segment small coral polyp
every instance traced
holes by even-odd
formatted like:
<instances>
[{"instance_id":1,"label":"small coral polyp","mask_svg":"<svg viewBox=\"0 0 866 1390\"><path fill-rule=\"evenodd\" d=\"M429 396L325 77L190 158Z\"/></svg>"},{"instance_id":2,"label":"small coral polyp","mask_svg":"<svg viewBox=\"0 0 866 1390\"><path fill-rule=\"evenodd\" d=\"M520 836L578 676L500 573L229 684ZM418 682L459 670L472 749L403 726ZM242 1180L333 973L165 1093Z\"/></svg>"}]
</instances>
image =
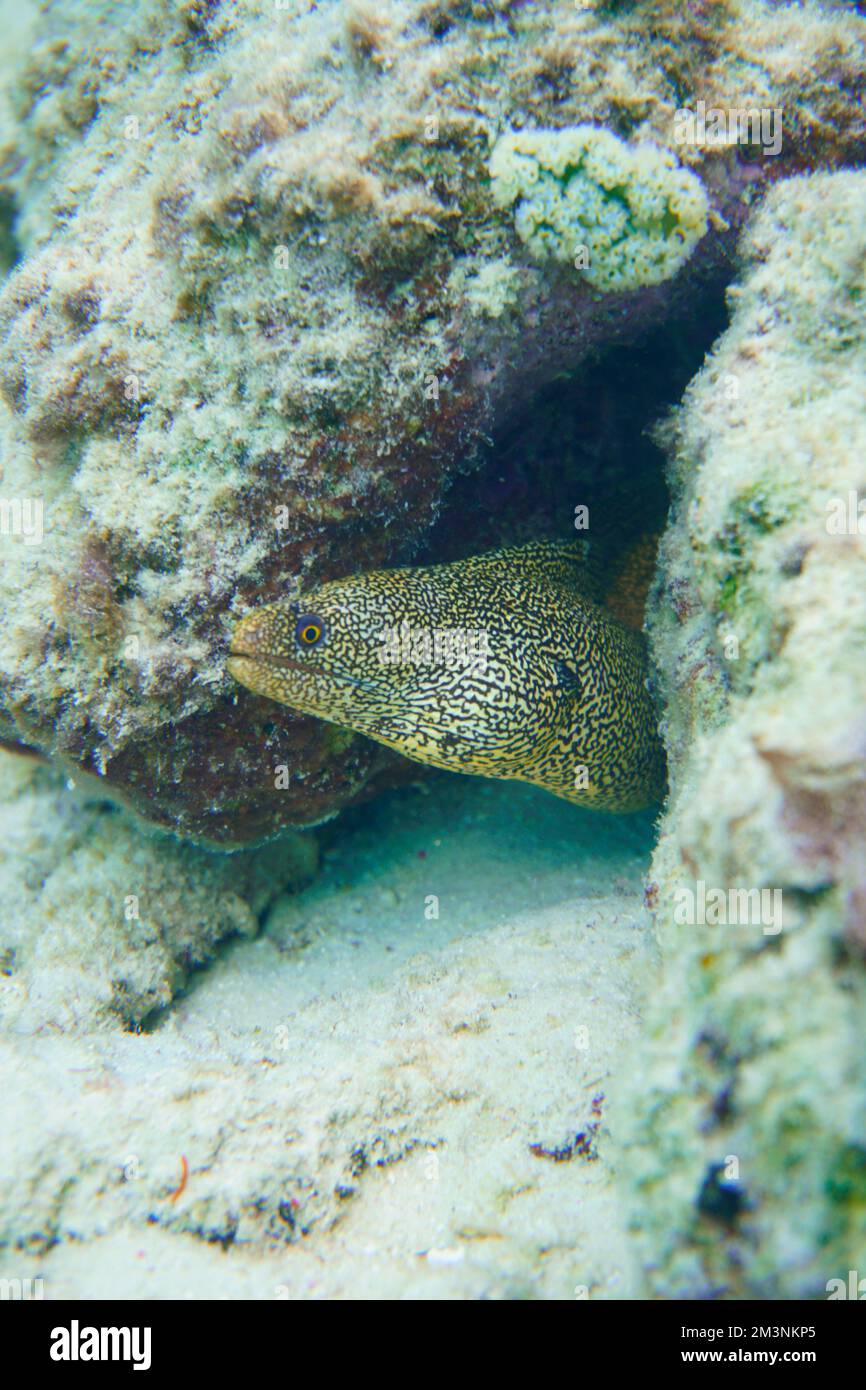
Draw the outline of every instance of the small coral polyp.
<instances>
[{"instance_id":1,"label":"small coral polyp","mask_svg":"<svg viewBox=\"0 0 866 1390\"><path fill-rule=\"evenodd\" d=\"M599 290L629 290L671 279L707 231L708 199L698 176L678 165L673 154L647 142L633 147L603 128L583 124L559 130L530 130L503 134L493 149L489 165L494 199L500 208L516 205L514 220L516 231L535 258L570 262Z\"/></svg>"}]
</instances>

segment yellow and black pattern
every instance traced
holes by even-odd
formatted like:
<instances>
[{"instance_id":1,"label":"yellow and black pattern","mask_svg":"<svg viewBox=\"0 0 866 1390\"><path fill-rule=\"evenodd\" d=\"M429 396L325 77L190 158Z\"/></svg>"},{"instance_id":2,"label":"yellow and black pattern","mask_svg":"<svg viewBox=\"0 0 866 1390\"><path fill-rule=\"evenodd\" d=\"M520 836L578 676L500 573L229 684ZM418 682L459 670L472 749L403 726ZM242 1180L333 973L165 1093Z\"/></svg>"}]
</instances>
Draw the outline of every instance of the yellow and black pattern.
<instances>
[{"instance_id":1,"label":"yellow and black pattern","mask_svg":"<svg viewBox=\"0 0 866 1390\"><path fill-rule=\"evenodd\" d=\"M228 669L239 682L261 695L360 732L418 761L455 771L535 783L571 801L610 811L632 811L661 798L665 783L664 759L649 691L643 637L604 611L585 542L536 542L445 565L377 571L323 584L300 600L277 603L253 611L235 629ZM449 646L430 634L470 633L470 659L448 659ZM402 642L390 645L407 659L382 657L393 634L402 634Z\"/></svg>"}]
</instances>

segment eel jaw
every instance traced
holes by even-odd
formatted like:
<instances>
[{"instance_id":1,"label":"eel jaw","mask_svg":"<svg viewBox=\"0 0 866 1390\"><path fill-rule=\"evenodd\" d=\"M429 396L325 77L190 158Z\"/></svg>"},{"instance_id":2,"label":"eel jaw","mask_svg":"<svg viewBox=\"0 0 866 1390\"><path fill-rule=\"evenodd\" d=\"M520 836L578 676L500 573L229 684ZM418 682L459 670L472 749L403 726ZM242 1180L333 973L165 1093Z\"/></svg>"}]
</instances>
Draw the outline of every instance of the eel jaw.
<instances>
[{"instance_id":1,"label":"eel jaw","mask_svg":"<svg viewBox=\"0 0 866 1390\"><path fill-rule=\"evenodd\" d=\"M240 622L232 635L226 669L231 677L253 693L305 714L332 721L345 722L354 729L353 716L357 717L357 710L339 708L342 698L363 695L375 699L382 690L375 684L339 671L332 671L274 650L258 614L254 613Z\"/></svg>"},{"instance_id":2,"label":"eel jaw","mask_svg":"<svg viewBox=\"0 0 866 1390\"><path fill-rule=\"evenodd\" d=\"M238 622L232 632L226 670L233 679L254 693L302 709L304 704L303 695L304 677L308 687L323 673L307 662L292 658L280 650L280 642L274 630L274 613L272 609L264 608L252 612ZM295 705L291 697L297 693L298 701ZM296 675L302 679L292 679Z\"/></svg>"},{"instance_id":3,"label":"eel jaw","mask_svg":"<svg viewBox=\"0 0 866 1390\"><path fill-rule=\"evenodd\" d=\"M229 675L240 684L249 688L255 688L257 674L266 666L260 659L231 651L224 667Z\"/></svg>"},{"instance_id":4,"label":"eel jaw","mask_svg":"<svg viewBox=\"0 0 866 1390\"><path fill-rule=\"evenodd\" d=\"M274 667L267 660L242 654L232 653L226 663L226 669L233 679L241 685L255 694L279 701L285 705L284 688L280 681L278 668Z\"/></svg>"},{"instance_id":5,"label":"eel jaw","mask_svg":"<svg viewBox=\"0 0 866 1390\"><path fill-rule=\"evenodd\" d=\"M227 673L241 685L256 694L287 704L286 693L291 690L293 682L290 673L297 672L311 678L318 674L311 666L283 655L276 647L272 626L272 615L266 609L253 612L239 622L231 634L229 655L226 664Z\"/></svg>"}]
</instances>

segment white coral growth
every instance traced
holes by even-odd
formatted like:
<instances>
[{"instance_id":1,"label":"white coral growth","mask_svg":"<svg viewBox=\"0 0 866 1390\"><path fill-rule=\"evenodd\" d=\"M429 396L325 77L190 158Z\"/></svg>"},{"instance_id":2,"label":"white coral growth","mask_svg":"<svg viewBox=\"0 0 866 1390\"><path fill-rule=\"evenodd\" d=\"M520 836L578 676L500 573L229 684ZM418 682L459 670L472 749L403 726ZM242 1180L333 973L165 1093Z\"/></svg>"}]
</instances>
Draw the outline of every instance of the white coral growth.
<instances>
[{"instance_id":1,"label":"white coral growth","mask_svg":"<svg viewBox=\"0 0 866 1390\"><path fill-rule=\"evenodd\" d=\"M517 233L537 259L551 258L574 264L597 289L624 290L660 283L675 274L707 230L708 201L699 177L679 166L672 154L648 142L632 147L605 129L584 124L560 130L532 130L506 133L496 142L489 164L494 199L501 208L517 204L514 217Z\"/></svg>"}]
</instances>

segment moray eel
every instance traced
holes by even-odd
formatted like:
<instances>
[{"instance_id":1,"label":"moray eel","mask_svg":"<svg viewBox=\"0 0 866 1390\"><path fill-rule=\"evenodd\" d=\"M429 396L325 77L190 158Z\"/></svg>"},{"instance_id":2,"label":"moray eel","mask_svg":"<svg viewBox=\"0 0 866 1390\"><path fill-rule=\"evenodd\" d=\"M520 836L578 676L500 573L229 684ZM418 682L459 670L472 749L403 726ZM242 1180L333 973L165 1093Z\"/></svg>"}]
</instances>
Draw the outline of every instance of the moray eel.
<instances>
[{"instance_id":1,"label":"moray eel","mask_svg":"<svg viewBox=\"0 0 866 1390\"><path fill-rule=\"evenodd\" d=\"M586 560L586 542L535 542L443 565L375 571L323 584L299 600L278 602L256 609L240 621L232 636L228 671L244 687L297 710L346 726L423 763L458 772L530 782L570 801L605 811L629 812L660 799L665 785L665 764L649 690L643 637L605 610Z\"/></svg>"}]
</instances>

